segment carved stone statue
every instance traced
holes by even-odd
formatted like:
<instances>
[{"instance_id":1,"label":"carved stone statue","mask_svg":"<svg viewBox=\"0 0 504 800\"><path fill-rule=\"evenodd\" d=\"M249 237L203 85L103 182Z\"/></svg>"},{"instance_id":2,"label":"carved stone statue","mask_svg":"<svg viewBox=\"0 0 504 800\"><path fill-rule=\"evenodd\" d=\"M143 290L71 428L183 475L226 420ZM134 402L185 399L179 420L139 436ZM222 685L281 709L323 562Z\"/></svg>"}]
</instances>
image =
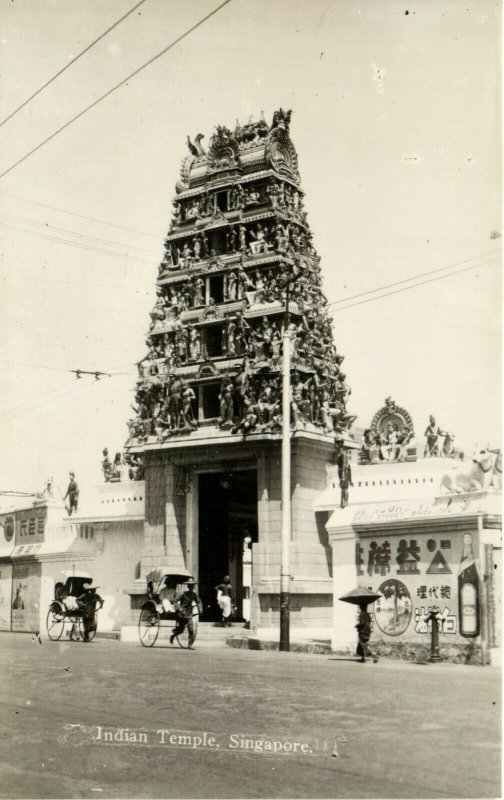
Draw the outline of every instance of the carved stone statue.
<instances>
[{"instance_id":1,"label":"carved stone statue","mask_svg":"<svg viewBox=\"0 0 504 800\"><path fill-rule=\"evenodd\" d=\"M197 361L200 359L201 353L200 334L198 330L191 325L189 328L189 361Z\"/></svg>"},{"instance_id":2,"label":"carved stone statue","mask_svg":"<svg viewBox=\"0 0 504 800\"><path fill-rule=\"evenodd\" d=\"M424 457L440 456L441 446L441 439L446 435L437 425L435 417L432 414L429 418L429 424L426 429L424 435L426 438L426 443L424 453Z\"/></svg>"},{"instance_id":3,"label":"carved stone statue","mask_svg":"<svg viewBox=\"0 0 504 800\"><path fill-rule=\"evenodd\" d=\"M225 428L231 428L233 423L234 395L234 387L232 381L226 379L223 381L219 398L220 417L219 420L220 427Z\"/></svg>"},{"instance_id":4,"label":"carved stone statue","mask_svg":"<svg viewBox=\"0 0 504 800\"><path fill-rule=\"evenodd\" d=\"M238 297L238 279L236 274L233 270L227 276L226 286L227 294L227 301L236 301Z\"/></svg>"}]
</instances>

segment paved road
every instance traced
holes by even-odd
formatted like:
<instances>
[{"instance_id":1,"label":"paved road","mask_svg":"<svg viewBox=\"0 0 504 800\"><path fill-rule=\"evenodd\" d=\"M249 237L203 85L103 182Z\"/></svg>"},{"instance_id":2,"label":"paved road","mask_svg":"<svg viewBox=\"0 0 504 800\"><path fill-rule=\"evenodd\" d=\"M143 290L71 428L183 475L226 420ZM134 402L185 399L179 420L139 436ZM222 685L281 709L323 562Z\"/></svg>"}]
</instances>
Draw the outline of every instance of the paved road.
<instances>
[{"instance_id":1,"label":"paved road","mask_svg":"<svg viewBox=\"0 0 504 800\"><path fill-rule=\"evenodd\" d=\"M0 634L1 701L0 796L4 798L220 798L291 797L317 798L500 797L500 672L493 668L389 662L362 664L322 656L206 648L189 652L163 645L148 651L136 645L102 639L87 644L38 642L23 634Z\"/></svg>"}]
</instances>

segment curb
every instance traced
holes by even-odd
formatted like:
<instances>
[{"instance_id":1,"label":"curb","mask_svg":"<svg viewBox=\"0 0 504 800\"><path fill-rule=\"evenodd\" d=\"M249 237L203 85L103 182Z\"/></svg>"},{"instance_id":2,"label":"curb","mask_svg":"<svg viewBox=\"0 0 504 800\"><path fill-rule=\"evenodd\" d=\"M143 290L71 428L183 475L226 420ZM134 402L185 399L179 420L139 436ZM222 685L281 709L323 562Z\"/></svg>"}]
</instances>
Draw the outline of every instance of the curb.
<instances>
[{"instance_id":1,"label":"curb","mask_svg":"<svg viewBox=\"0 0 504 800\"><path fill-rule=\"evenodd\" d=\"M234 636L226 639L226 646L238 649L279 651L279 643L275 641L262 640L258 638L250 637L240 637ZM328 655L332 655L333 651L330 644L316 643L291 642L289 652Z\"/></svg>"}]
</instances>

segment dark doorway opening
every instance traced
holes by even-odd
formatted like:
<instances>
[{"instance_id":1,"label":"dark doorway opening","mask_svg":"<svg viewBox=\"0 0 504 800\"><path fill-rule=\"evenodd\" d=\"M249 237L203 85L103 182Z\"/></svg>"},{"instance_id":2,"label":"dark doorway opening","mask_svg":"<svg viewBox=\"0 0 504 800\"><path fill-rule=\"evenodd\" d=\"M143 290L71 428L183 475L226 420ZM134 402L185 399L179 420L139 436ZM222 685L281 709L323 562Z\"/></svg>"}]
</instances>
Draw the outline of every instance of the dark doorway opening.
<instances>
[{"instance_id":1,"label":"dark doorway opening","mask_svg":"<svg viewBox=\"0 0 504 800\"><path fill-rule=\"evenodd\" d=\"M243 542L246 537L251 537L253 543L258 538L257 521L257 470L243 470L233 472L205 473L199 475L199 555L198 559L199 593L203 606L202 621L219 621L222 617L221 611L218 607L215 586L221 583L225 574L230 576L233 588L233 600L237 606L237 612L233 619L238 620L242 618L243 578Z\"/></svg>"}]
</instances>

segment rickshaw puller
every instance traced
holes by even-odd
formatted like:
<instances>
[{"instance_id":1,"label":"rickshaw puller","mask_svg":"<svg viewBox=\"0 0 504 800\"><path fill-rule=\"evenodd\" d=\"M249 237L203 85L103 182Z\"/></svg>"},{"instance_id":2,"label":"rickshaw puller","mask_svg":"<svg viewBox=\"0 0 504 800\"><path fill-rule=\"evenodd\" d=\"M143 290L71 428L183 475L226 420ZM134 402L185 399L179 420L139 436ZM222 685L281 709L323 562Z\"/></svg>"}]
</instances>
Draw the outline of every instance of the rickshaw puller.
<instances>
[{"instance_id":1,"label":"rickshaw puller","mask_svg":"<svg viewBox=\"0 0 504 800\"><path fill-rule=\"evenodd\" d=\"M200 600L193 588L196 583L193 578L189 578L186 582L187 587L185 591L176 596L173 602L179 606L176 615L177 623L170 637L170 644L173 644L175 637L181 635L187 626L189 633L189 649L193 649L193 643L195 638L194 619L195 614L194 609L194 604L198 609L200 606Z\"/></svg>"}]
</instances>

